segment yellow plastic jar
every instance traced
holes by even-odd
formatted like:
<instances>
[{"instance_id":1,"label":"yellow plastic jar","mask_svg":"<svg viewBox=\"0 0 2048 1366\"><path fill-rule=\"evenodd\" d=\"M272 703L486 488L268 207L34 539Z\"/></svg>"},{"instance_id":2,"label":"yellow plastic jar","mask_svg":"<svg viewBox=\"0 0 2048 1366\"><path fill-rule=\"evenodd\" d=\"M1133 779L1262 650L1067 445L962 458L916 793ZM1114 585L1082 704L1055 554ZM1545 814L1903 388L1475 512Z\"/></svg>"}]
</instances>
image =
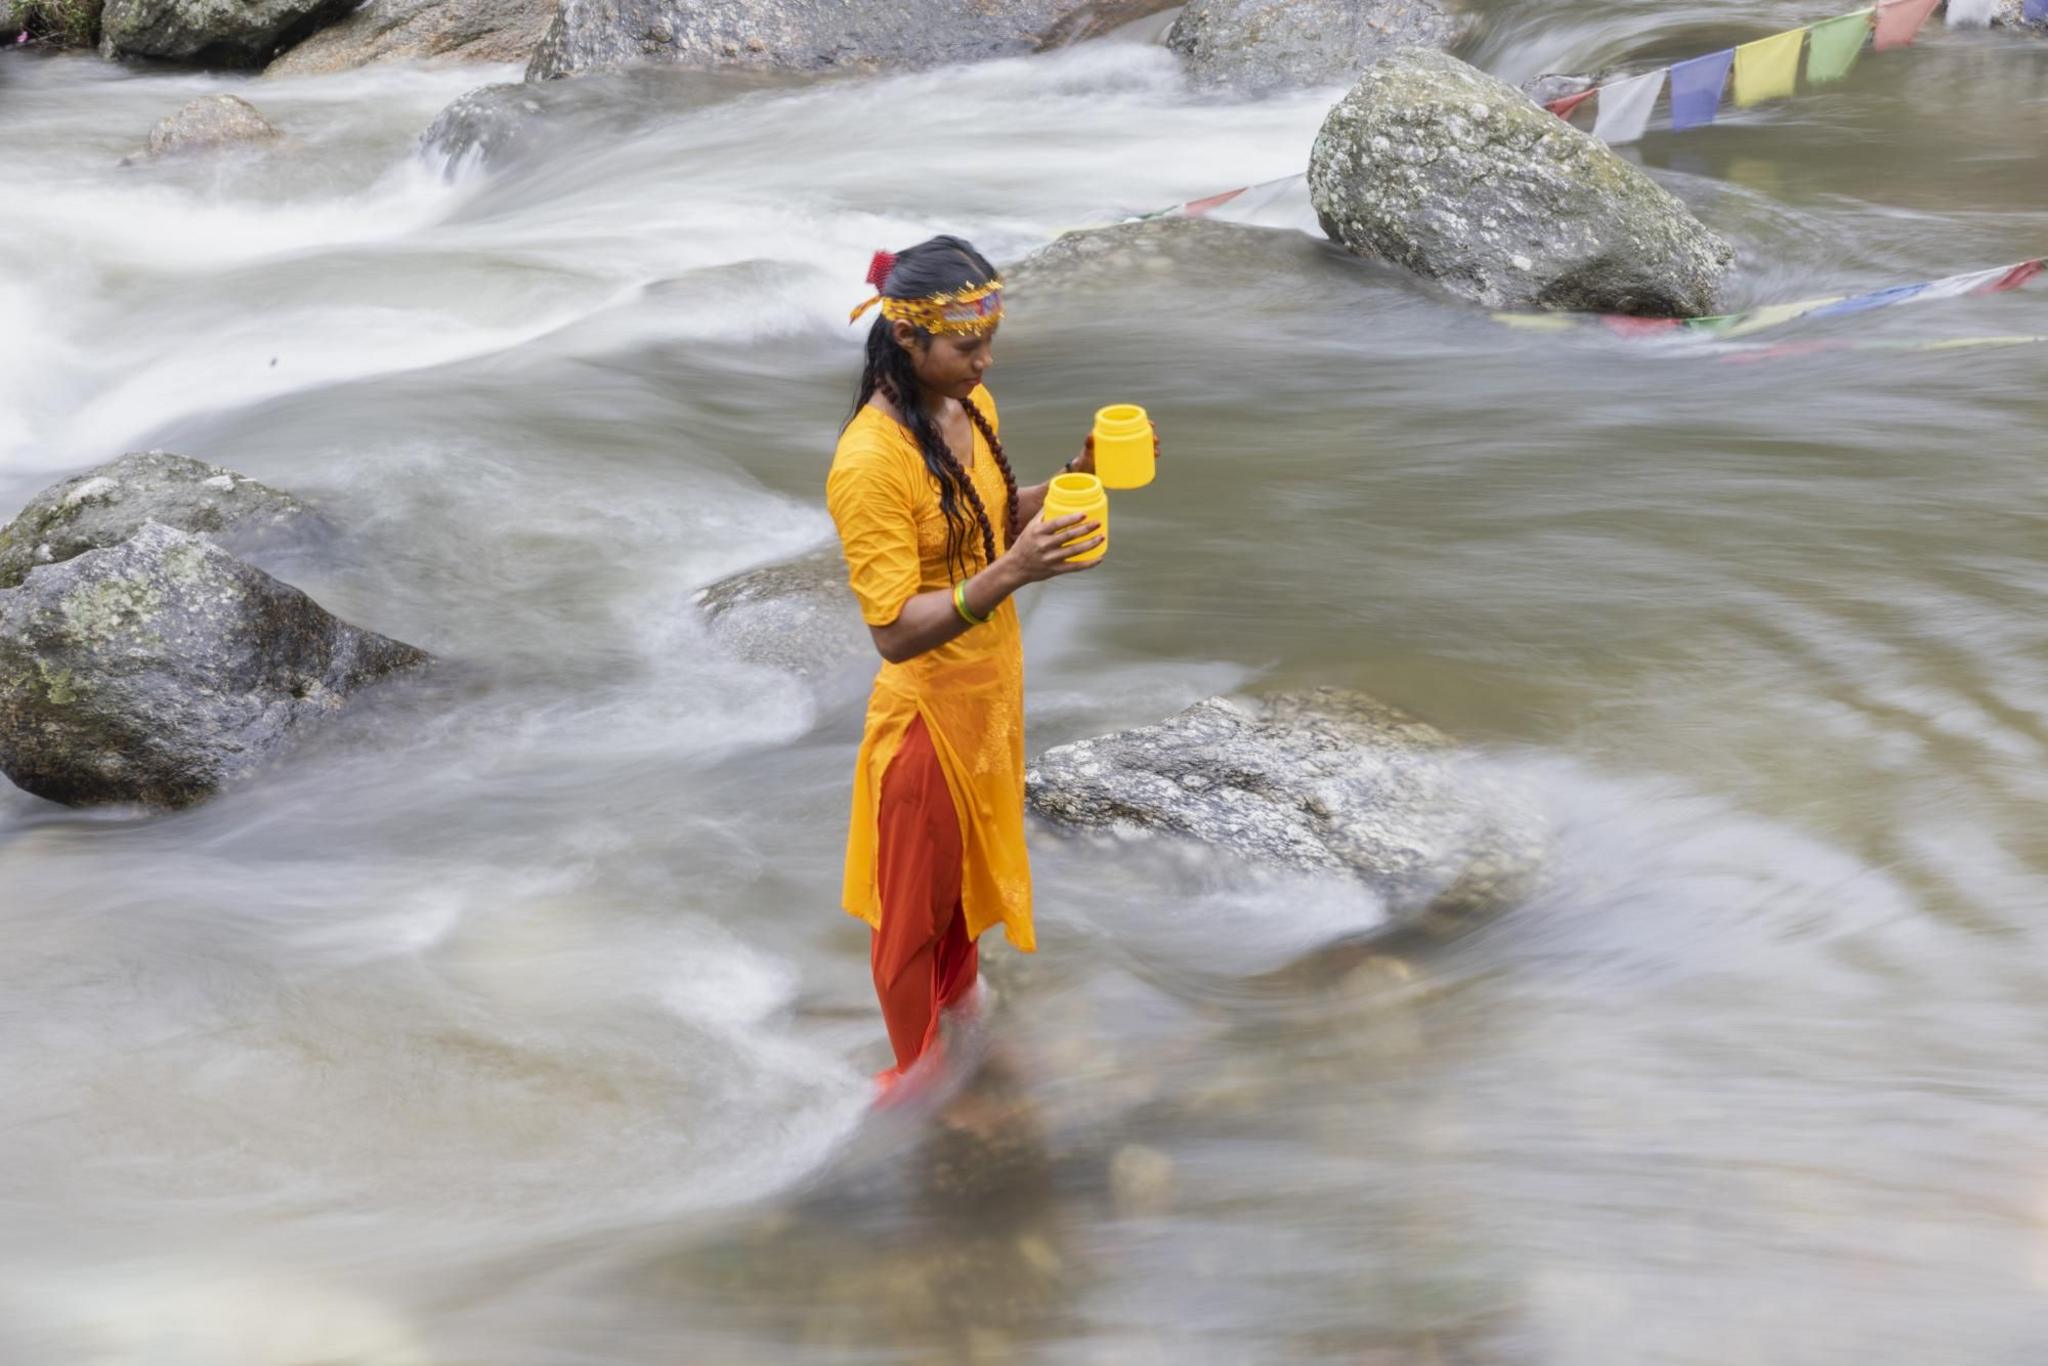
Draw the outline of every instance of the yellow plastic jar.
<instances>
[{"instance_id":1,"label":"yellow plastic jar","mask_svg":"<svg viewBox=\"0 0 2048 1366\"><path fill-rule=\"evenodd\" d=\"M1073 557L1077 561L1090 561L1099 558L1106 552L1109 516L1108 499L1101 480L1093 475L1078 473L1061 473L1051 479L1043 507L1042 519L1050 521L1076 513L1086 514L1088 519L1101 523L1099 534L1104 538L1101 545Z\"/></svg>"},{"instance_id":2,"label":"yellow plastic jar","mask_svg":"<svg viewBox=\"0 0 2048 1366\"><path fill-rule=\"evenodd\" d=\"M1093 431L1096 474L1106 488L1125 489L1141 487L1152 482L1155 474L1154 434L1147 412L1143 407L1130 404L1118 404L1101 408L1096 415Z\"/></svg>"}]
</instances>

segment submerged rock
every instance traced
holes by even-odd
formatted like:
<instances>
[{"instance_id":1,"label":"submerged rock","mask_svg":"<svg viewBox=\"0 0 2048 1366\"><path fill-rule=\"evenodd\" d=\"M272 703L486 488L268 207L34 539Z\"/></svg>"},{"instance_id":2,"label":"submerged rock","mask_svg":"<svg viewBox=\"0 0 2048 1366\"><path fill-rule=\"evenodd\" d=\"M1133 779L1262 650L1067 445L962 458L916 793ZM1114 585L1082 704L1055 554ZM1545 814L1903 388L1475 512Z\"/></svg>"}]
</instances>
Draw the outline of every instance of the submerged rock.
<instances>
[{"instance_id":1,"label":"submerged rock","mask_svg":"<svg viewBox=\"0 0 2048 1366\"><path fill-rule=\"evenodd\" d=\"M698 600L714 642L736 657L815 680L877 658L874 645L847 582L845 562L836 544L796 559L753 569L720 580L700 592Z\"/></svg>"},{"instance_id":2,"label":"submerged rock","mask_svg":"<svg viewBox=\"0 0 2048 1366\"><path fill-rule=\"evenodd\" d=\"M1355 692L1320 689L1254 698L1209 698L1156 724L1057 747L1038 756L1027 773L1028 803L1037 814L1061 826L1128 839L1165 835L1251 862L1349 874L1380 892L1397 922L1450 927L1526 898L1536 885L1549 843L1543 823L1524 798L1471 770L1447 736L1415 718Z\"/></svg>"},{"instance_id":3,"label":"submerged rock","mask_svg":"<svg viewBox=\"0 0 2048 1366\"><path fill-rule=\"evenodd\" d=\"M393 60L442 64L457 62L522 63L528 61L553 21L558 0L372 0L290 48L265 68L265 76L329 73Z\"/></svg>"},{"instance_id":4,"label":"submerged rock","mask_svg":"<svg viewBox=\"0 0 2048 1366\"><path fill-rule=\"evenodd\" d=\"M1068 232L1002 272L1007 296L1036 299L1065 292L1117 288L1181 273L1210 283L1220 278L1255 279L1278 270L1296 270L1328 249L1297 232L1196 218L1152 219Z\"/></svg>"},{"instance_id":5,"label":"submerged rock","mask_svg":"<svg viewBox=\"0 0 2048 1366\"><path fill-rule=\"evenodd\" d=\"M445 169L450 175L471 159L490 164L500 163L533 145L539 139L544 108L529 85L522 82L492 84L464 93L443 110L421 136L420 151L445 158Z\"/></svg>"},{"instance_id":6,"label":"submerged rock","mask_svg":"<svg viewBox=\"0 0 2048 1366\"><path fill-rule=\"evenodd\" d=\"M1311 198L1328 234L1358 255L1394 261L1468 299L1496 308L1533 307L1671 317L1710 314L1733 249L1646 175L1599 141L1535 105L1517 89L1440 52L1407 48L1379 60L1329 113L1313 147L1309 176Z\"/></svg>"},{"instance_id":7,"label":"submerged rock","mask_svg":"<svg viewBox=\"0 0 2048 1366\"><path fill-rule=\"evenodd\" d=\"M1594 75L1549 73L1540 75L1522 83L1520 90L1539 106L1546 106L1551 103L1595 88L1602 78Z\"/></svg>"},{"instance_id":8,"label":"submerged rock","mask_svg":"<svg viewBox=\"0 0 2048 1366\"><path fill-rule=\"evenodd\" d=\"M1166 34L1165 44L1181 56L1189 75L1198 82L1256 89L1334 84L1349 81L1379 53L1405 46L1447 48L1460 38L1462 25L1433 0L1190 0Z\"/></svg>"},{"instance_id":9,"label":"submerged rock","mask_svg":"<svg viewBox=\"0 0 2048 1366\"><path fill-rule=\"evenodd\" d=\"M278 52L349 12L357 0L201 0L105 0L101 18L100 54L107 59L132 56L172 60L207 66L236 68L260 66Z\"/></svg>"},{"instance_id":10,"label":"submerged rock","mask_svg":"<svg viewBox=\"0 0 2048 1366\"><path fill-rule=\"evenodd\" d=\"M761 71L698 71L667 67L640 67L610 74L604 81L502 82L465 91L441 111L421 136L418 150L450 177L476 162L496 171L526 159L541 157L593 136L612 141L629 141L647 127L668 125L684 110L706 107L758 91L793 88L809 82L797 76Z\"/></svg>"},{"instance_id":11,"label":"submerged rock","mask_svg":"<svg viewBox=\"0 0 2048 1366\"><path fill-rule=\"evenodd\" d=\"M215 465L160 450L131 453L43 490L0 533L0 588L16 587L34 566L62 562L86 551L119 544L152 521L212 540L237 553L248 553L288 536L326 530L325 522L297 498Z\"/></svg>"},{"instance_id":12,"label":"submerged rock","mask_svg":"<svg viewBox=\"0 0 2048 1366\"><path fill-rule=\"evenodd\" d=\"M561 9L525 72L531 81L649 61L701 67L745 67L798 71L905 69L1025 54L1067 44L1170 7L1175 0L562 0Z\"/></svg>"},{"instance_id":13,"label":"submerged rock","mask_svg":"<svg viewBox=\"0 0 2048 1366\"><path fill-rule=\"evenodd\" d=\"M272 756L303 726L340 707L348 696L380 677L430 660L420 649L341 622L299 591L242 562L201 537L151 521L122 543L35 568L18 587L0 590L0 771L31 793L74 806L125 801L172 809L198 801Z\"/></svg>"},{"instance_id":14,"label":"submerged rock","mask_svg":"<svg viewBox=\"0 0 2048 1366\"><path fill-rule=\"evenodd\" d=\"M283 135L252 104L228 93L197 98L159 121L149 133L145 151L151 157L212 149L239 143L261 143L275 140Z\"/></svg>"},{"instance_id":15,"label":"submerged rock","mask_svg":"<svg viewBox=\"0 0 2048 1366\"><path fill-rule=\"evenodd\" d=\"M2048 34L2048 15L2030 20L2025 17L2025 0L1997 0L1991 22L1994 27L2031 31L2035 33Z\"/></svg>"}]
</instances>

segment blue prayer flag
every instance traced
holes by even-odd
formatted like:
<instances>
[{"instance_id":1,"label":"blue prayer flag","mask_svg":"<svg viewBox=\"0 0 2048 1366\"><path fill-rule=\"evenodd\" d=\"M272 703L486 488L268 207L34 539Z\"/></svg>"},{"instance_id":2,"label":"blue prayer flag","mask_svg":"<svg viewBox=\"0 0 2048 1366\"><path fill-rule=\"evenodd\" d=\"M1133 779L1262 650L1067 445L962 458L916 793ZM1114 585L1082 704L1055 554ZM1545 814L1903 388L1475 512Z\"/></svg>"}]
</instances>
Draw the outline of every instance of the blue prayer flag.
<instances>
[{"instance_id":1,"label":"blue prayer flag","mask_svg":"<svg viewBox=\"0 0 2048 1366\"><path fill-rule=\"evenodd\" d=\"M1677 132L1714 122L1735 54L1732 48L1721 52L1675 64L1670 69L1670 95L1672 128Z\"/></svg>"},{"instance_id":2,"label":"blue prayer flag","mask_svg":"<svg viewBox=\"0 0 2048 1366\"><path fill-rule=\"evenodd\" d=\"M1907 285L1895 286L1842 300L1813 310L1805 316L1814 319L1836 317L1860 313L1904 302L1928 289L1930 284L1923 282Z\"/></svg>"},{"instance_id":3,"label":"blue prayer flag","mask_svg":"<svg viewBox=\"0 0 2048 1366\"><path fill-rule=\"evenodd\" d=\"M2026 22L2048 24L2048 0L2025 0L2022 13L2022 17Z\"/></svg>"}]
</instances>

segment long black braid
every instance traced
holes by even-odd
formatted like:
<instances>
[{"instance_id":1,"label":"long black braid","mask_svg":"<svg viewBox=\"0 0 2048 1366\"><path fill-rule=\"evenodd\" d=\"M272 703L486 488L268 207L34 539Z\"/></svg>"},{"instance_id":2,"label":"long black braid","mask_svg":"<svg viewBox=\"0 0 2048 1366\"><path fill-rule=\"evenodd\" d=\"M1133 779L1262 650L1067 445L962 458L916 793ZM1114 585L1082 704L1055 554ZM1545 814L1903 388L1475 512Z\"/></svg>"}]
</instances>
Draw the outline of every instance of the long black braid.
<instances>
[{"instance_id":1,"label":"long black braid","mask_svg":"<svg viewBox=\"0 0 2048 1366\"><path fill-rule=\"evenodd\" d=\"M948 526L947 557L948 570L963 578L971 569L967 547L970 531L979 528L983 568L1000 553L994 529L978 492L923 403L911 353L896 342L891 320L878 317L872 326L866 344L866 363L853 409L855 417L878 391L895 403L905 425L916 440L926 468L936 486L941 510ZM962 238L940 235L898 254L880 291L887 298L918 298L980 285L997 277L993 265ZM963 399L963 406L984 438L1005 482L1004 546L1016 535L1017 497L1015 477L993 428L977 405Z\"/></svg>"}]
</instances>

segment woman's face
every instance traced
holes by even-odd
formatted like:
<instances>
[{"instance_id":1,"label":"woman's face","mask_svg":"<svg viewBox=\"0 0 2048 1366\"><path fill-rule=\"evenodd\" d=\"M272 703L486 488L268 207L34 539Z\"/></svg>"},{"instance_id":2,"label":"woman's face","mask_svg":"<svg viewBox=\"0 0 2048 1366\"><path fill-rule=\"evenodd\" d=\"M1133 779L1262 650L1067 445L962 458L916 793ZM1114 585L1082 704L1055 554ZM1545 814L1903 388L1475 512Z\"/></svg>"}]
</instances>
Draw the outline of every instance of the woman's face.
<instances>
[{"instance_id":1,"label":"woman's face","mask_svg":"<svg viewBox=\"0 0 2048 1366\"><path fill-rule=\"evenodd\" d=\"M998 325L992 325L980 332L965 334L922 335L907 323L899 321L895 323L897 341L909 351L918 381L928 392L958 399L967 397L982 380L993 361L993 345Z\"/></svg>"}]
</instances>

